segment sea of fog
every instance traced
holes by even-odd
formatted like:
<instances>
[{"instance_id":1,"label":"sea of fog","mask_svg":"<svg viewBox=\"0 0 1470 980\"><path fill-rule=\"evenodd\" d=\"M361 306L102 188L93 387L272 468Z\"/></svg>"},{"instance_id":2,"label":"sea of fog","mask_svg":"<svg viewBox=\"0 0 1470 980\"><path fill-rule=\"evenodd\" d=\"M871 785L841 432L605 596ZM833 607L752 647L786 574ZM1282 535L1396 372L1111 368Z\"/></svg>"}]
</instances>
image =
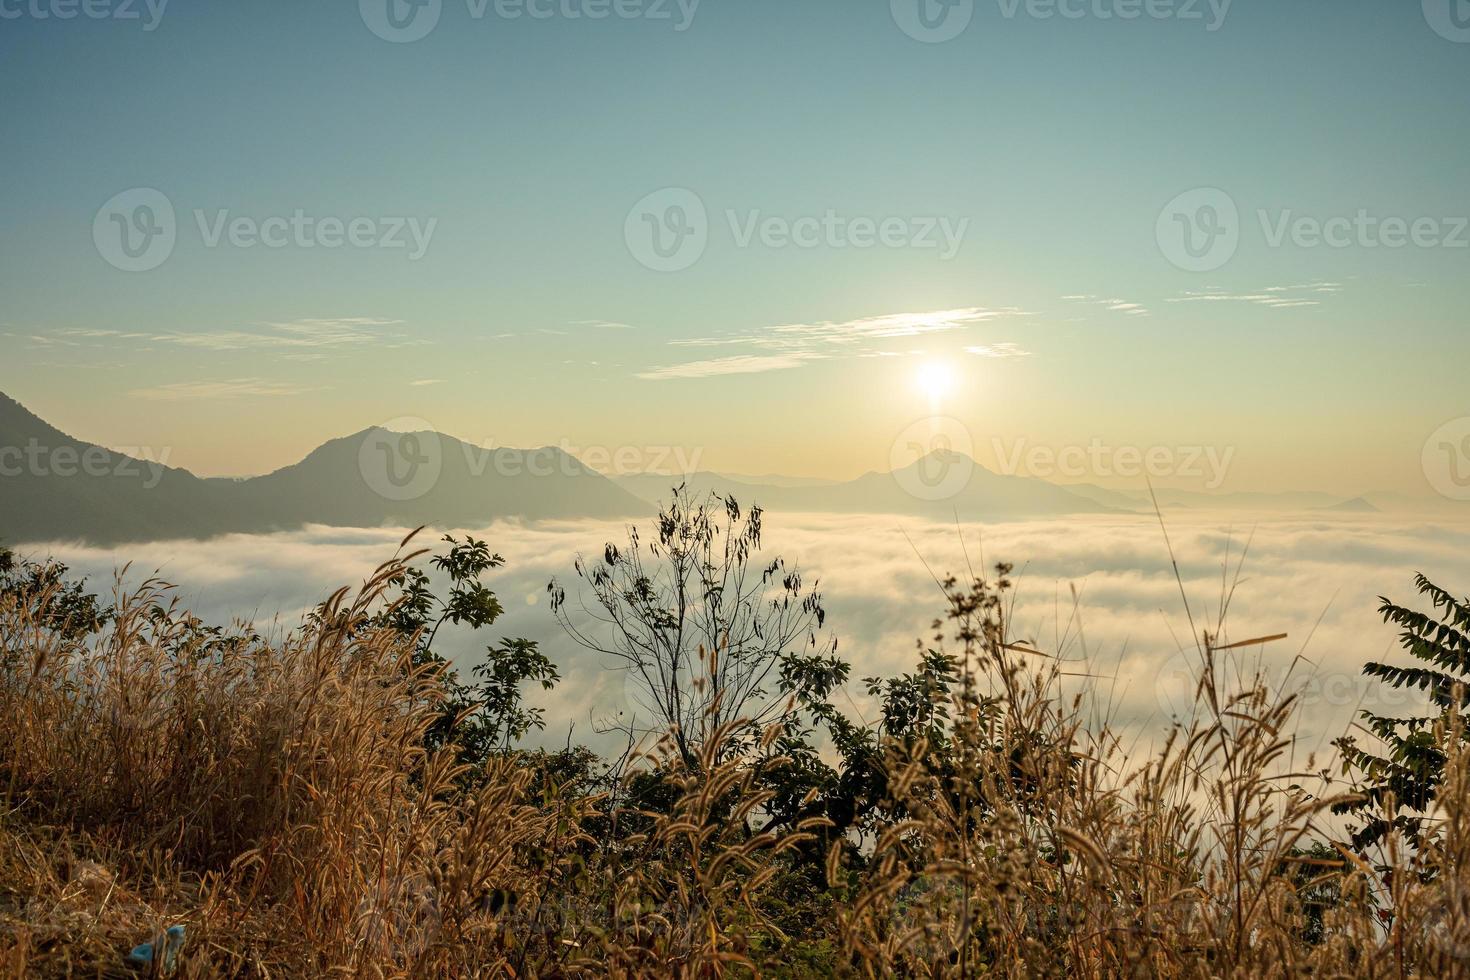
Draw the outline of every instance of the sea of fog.
<instances>
[{"instance_id":1,"label":"sea of fog","mask_svg":"<svg viewBox=\"0 0 1470 980\"><path fill-rule=\"evenodd\" d=\"M1088 685L1088 704L1137 737L1151 742L1188 700L1198 656L1164 532L1155 517L1093 516L993 524L939 524L889 516L767 514L764 541L767 555L781 554L819 581L840 652L853 666L853 680L838 702L869 722L877 715L860 678L911 670L920 638L928 639L945 603L935 578L1007 561L1015 565L1014 635L1072 660L1070 685ZM1250 517L1183 513L1166 517L1167 530L1196 630L1215 626L1225 590L1234 583L1224 643L1286 632L1289 638L1243 652L1272 679L1302 692L1301 755L1317 751L1320 763L1360 709L1413 711L1418 700L1361 681L1361 664L1396 654L1394 632L1378 615L1379 596L1415 602L1413 574L1421 571L1456 594L1470 593L1470 528L1375 516ZM208 621L250 620L261 630L295 627L309 607L342 585L355 586L399 546L403 530L312 527L297 532L158 542L107 550L64 543L23 548L31 556L50 553L84 576L95 591L111 592L119 575L132 585L155 573L174 585L183 604ZM553 692L530 697L546 709L547 728L532 741L557 746L570 739L608 749L607 720L637 705L622 672L571 642L552 619L545 586L555 576L571 589L576 555L601 556L604 542L626 539L622 523L589 522L498 523L472 531L507 560L489 580L507 611L485 636L449 635L445 652L467 667L484 644L510 635L531 638L558 664L564 679Z\"/></svg>"}]
</instances>

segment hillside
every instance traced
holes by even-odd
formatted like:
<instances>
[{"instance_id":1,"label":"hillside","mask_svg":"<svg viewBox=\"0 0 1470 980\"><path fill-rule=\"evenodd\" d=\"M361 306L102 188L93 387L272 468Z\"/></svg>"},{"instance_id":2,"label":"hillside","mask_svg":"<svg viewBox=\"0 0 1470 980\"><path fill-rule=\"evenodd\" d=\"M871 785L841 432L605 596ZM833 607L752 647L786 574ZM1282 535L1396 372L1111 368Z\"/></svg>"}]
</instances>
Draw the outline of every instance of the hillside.
<instances>
[{"instance_id":1,"label":"hillside","mask_svg":"<svg viewBox=\"0 0 1470 980\"><path fill-rule=\"evenodd\" d=\"M10 398L0 395L0 466L0 539L12 544L59 539L78 539L101 544L291 529L310 523L356 527L432 525L442 527L471 526L502 518L526 519L633 516L647 510L641 501L557 448L484 450L436 433L393 433L375 427L323 444L297 463L266 475L240 480L202 479L186 471L119 454L60 432Z\"/></svg>"}]
</instances>

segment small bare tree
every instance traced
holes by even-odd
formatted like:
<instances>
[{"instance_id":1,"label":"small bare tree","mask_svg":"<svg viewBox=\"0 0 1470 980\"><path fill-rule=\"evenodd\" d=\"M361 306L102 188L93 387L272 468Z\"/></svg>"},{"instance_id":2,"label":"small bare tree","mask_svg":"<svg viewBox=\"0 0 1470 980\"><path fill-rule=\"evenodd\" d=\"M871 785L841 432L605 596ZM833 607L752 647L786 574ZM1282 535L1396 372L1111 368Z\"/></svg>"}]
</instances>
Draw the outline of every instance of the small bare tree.
<instances>
[{"instance_id":1,"label":"small bare tree","mask_svg":"<svg viewBox=\"0 0 1470 980\"><path fill-rule=\"evenodd\" d=\"M802 710L823 703L830 691L846 679L847 666L835 657L835 640L820 637L826 616L815 584L805 588L800 572L778 557L759 565L762 511L757 506L744 514L736 500L712 495L700 501L682 485L658 514L656 541L643 542L636 527L630 526L626 549L608 543L600 561L576 560L575 572L590 594L579 594L579 607L595 625L579 626L568 614L566 591L554 580L549 586L554 614L576 643L618 661L629 672L628 695L648 717L640 724L636 714L620 723L631 735L669 732L686 764L695 767L708 737L726 723L740 722L732 750L751 743L761 729L778 720L796 727Z\"/></svg>"}]
</instances>

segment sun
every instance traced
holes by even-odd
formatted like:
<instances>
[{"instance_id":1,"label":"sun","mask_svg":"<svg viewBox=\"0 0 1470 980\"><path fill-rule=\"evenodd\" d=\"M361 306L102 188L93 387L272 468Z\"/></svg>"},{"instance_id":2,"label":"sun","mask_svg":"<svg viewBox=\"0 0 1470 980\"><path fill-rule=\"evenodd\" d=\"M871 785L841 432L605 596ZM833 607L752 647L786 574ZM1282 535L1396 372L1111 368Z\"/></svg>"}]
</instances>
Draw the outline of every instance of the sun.
<instances>
[{"instance_id":1,"label":"sun","mask_svg":"<svg viewBox=\"0 0 1470 980\"><path fill-rule=\"evenodd\" d=\"M930 361L919 366L916 376L916 382L920 391L927 396L931 403L937 405L955 388L955 373L951 364L945 361Z\"/></svg>"}]
</instances>

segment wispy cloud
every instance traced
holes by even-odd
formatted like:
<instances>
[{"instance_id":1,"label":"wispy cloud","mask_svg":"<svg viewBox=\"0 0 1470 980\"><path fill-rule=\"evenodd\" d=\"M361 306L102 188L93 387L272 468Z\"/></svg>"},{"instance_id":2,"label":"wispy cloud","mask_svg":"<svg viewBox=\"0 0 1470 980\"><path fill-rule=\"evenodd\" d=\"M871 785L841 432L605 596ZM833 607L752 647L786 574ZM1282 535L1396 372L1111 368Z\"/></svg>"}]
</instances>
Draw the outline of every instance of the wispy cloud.
<instances>
[{"instance_id":1,"label":"wispy cloud","mask_svg":"<svg viewBox=\"0 0 1470 980\"><path fill-rule=\"evenodd\" d=\"M308 318L282 322L269 322L258 325L257 329L189 332L174 331L150 332L79 328L57 331L58 335L75 343L94 342L165 344L214 352L235 352L251 350L276 350L302 358L324 350L360 346L399 347L418 342L386 329L400 325L403 321L366 317Z\"/></svg>"},{"instance_id":2,"label":"wispy cloud","mask_svg":"<svg viewBox=\"0 0 1470 980\"><path fill-rule=\"evenodd\" d=\"M1151 315L1149 310L1142 304L1125 299L1088 294L1073 294L1061 297L1064 301L1099 307L1111 312L1132 316L1145 317Z\"/></svg>"},{"instance_id":3,"label":"wispy cloud","mask_svg":"<svg viewBox=\"0 0 1470 980\"><path fill-rule=\"evenodd\" d=\"M885 314L842 321L827 321L775 325L735 335L673 340L670 345L681 347L745 346L762 353L703 360L643 371L636 376L650 380L684 377L703 377L717 374L750 373L796 367L807 361L841 356L872 357L896 353L878 348L884 342L964 329L974 325L1002 318L1031 315L1016 308L994 309L972 307L926 312Z\"/></svg>"},{"instance_id":4,"label":"wispy cloud","mask_svg":"<svg viewBox=\"0 0 1470 980\"><path fill-rule=\"evenodd\" d=\"M412 386L431 386L445 383L445 379L418 379L408 382Z\"/></svg>"},{"instance_id":5,"label":"wispy cloud","mask_svg":"<svg viewBox=\"0 0 1470 980\"><path fill-rule=\"evenodd\" d=\"M661 380L699 378L723 375L758 373L796 368L815 358L812 354L765 355L742 355L683 363L639 372L636 377L646 380Z\"/></svg>"},{"instance_id":6,"label":"wispy cloud","mask_svg":"<svg viewBox=\"0 0 1470 980\"><path fill-rule=\"evenodd\" d=\"M281 397L297 395L312 389L307 387L288 383L269 381L257 378L243 378L231 380L183 382L162 385L150 388L131 390L128 395L141 399L163 401L204 400L217 400L262 397Z\"/></svg>"},{"instance_id":7,"label":"wispy cloud","mask_svg":"<svg viewBox=\"0 0 1470 980\"><path fill-rule=\"evenodd\" d=\"M623 322L595 319L583 320L572 321L572 325L577 326L584 326L599 329L606 329L627 330L636 329L631 325Z\"/></svg>"},{"instance_id":8,"label":"wispy cloud","mask_svg":"<svg viewBox=\"0 0 1470 980\"><path fill-rule=\"evenodd\" d=\"M967 346L963 349L968 353L986 358L1001 359L1018 358L1031 356L1031 352L1023 349L1014 343L1002 342L988 345Z\"/></svg>"},{"instance_id":9,"label":"wispy cloud","mask_svg":"<svg viewBox=\"0 0 1470 980\"><path fill-rule=\"evenodd\" d=\"M766 349L788 351L814 351L823 347L849 347L877 341L907 338L960 329L999 318L1030 315L1018 309L991 309L973 307L959 309L912 313L894 313L842 321L826 321L770 326L745 334L726 337L699 338L673 341L676 346L748 345Z\"/></svg>"},{"instance_id":10,"label":"wispy cloud","mask_svg":"<svg viewBox=\"0 0 1470 980\"><path fill-rule=\"evenodd\" d=\"M1245 303L1276 309L1320 306L1324 298L1341 292L1343 285L1333 282L1317 282L1301 284L1267 287L1255 292L1231 292L1219 287L1188 291L1180 296L1167 299L1168 303L1205 302L1220 302Z\"/></svg>"}]
</instances>

